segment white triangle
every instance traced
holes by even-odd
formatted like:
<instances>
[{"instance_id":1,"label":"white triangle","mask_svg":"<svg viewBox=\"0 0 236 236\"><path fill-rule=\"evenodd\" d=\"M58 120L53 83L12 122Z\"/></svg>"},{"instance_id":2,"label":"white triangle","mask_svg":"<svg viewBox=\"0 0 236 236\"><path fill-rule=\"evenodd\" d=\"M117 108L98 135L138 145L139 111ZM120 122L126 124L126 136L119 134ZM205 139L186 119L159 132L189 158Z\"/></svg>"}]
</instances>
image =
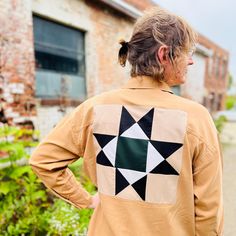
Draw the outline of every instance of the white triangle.
<instances>
[{"instance_id":1,"label":"white triangle","mask_svg":"<svg viewBox=\"0 0 236 236\"><path fill-rule=\"evenodd\" d=\"M133 138L140 139L149 140L149 139L137 123L136 123L133 125L128 129L120 136L124 137Z\"/></svg>"},{"instance_id":2,"label":"white triangle","mask_svg":"<svg viewBox=\"0 0 236 236\"><path fill-rule=\"evenodd\" d=\"M159 164L164 160L165 160L159 152L155 149L153 145L149 142L148 144L147 159L146 168L146 172L148 173L152 170Z\"/></svg>"},{"instance_id":3,"label":"white triangle","mask_svg":"<svg viewBox=\"0 0 236 236\"><path fill-rule=\"evenodd\" d=\"M118 168L118 169L130 184L133 184L134 183L146 175L146 172L142 172L126 169Z\"/></svg>"},{"instance_id":4,"label":"white triangle","mask_svg":"<svg viewBox=\"0 0 236 236\"><path fill-rule=\"evenodd\" d=\"M108 143L107 143L103 149L103 151L107 157L110 161L113 166L115 166L116 151L117 147L117 143L118 137L116 137L113 139Z\"/></svg>"}]
</instances>

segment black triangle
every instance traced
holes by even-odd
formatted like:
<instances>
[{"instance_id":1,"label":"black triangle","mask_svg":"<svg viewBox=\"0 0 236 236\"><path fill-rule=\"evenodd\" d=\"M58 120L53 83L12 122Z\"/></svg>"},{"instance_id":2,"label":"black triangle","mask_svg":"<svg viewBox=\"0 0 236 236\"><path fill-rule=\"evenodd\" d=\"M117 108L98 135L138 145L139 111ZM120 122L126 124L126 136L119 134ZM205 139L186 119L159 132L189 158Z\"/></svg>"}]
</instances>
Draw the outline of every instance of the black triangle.
<instances>
[{"instance_id":1,"label":"black triangle","mask_svg":"<svg viewBox=\"0 0 236 236\"><path fill-rule=\"evenodd\" d=\"M125 131L129 128L134 124L136 123L136 122L132 116L130 114L125 107L122 107L121 119L120 121L119 136Z\"/></svg>"},{"instance_id":2,"label":"black triangle","mask_svg":"<svg viewBox=\"0 0 236 236\"><path fill-rule=\"evenodd\" d=\"M153 122L154 108L151 109L151 110L138 121L139 126L140 126L149 139L151 139L152 124Z\"/></svg>"},{"instance_id":3,"label":"black triangle","mask_svg":"<svg viewBox=\"0 0 236 236\"><path fill-rule=\"evenodd\" d=\"M129 183L125 178L120 172L117 168L116 170L116 188L115 192L116 190L115 194L117 194L122 191L122 190L128 186L129 186Z\"/></svg>"},{"instance_id":4,"label":"black triangle","mask_svg":"<svg viewBox=\"0 0 236 236\"><path fill-rule=\"evenodd\" d=\"M113 168L113 166L110 161L107 157L103 151L100 151L98 155L97 156L97 163L105 166L112 166Z\"/></svg>"},{"instance_id":5,"label":"black triangle","mask_svg":"<svg viewBox=\"0 0 236 236\"><path fill-rule=\"evenodd\" d=\"M146 189L147 175L145 175L145 176L134 183L133 182L132 186L141 198L145 201Z\"/></svg>"},{"instance_id":6,"label":"black triangle","mask_svg":"<svg viewBox=\"0 0 236 236\"><path fill-rule=\"evenodd\" d=\"M93 135L95 136L98 142L101 147L101 148L105 147L107 143L109 143L112 139L116 137L117 136L110 135L98 134L94 133Z\"/></svg>"},{"instance_id":7,"label":"black triangle","mask_svg":"<svg viewBox=\"0 0 236 236\"><path fill-rule=\"evenodd\" d=\"M162 156L162 157L166 159L167 158L180 148L184 145L183 144L177 143L166 142L160 141L154 141L150 140L151 143Z\"/></svg>"},{"instance_id":8,"label":"black triangle","mask_svg":"<svg viewBox=\"0 0 236 236\"><path fill-rule=\"evenodd\" d=\"M179 173L165 160L163 161L153 169L150 173L160 174L171 175L179 175Z\"/></svg>"}]
</instances>

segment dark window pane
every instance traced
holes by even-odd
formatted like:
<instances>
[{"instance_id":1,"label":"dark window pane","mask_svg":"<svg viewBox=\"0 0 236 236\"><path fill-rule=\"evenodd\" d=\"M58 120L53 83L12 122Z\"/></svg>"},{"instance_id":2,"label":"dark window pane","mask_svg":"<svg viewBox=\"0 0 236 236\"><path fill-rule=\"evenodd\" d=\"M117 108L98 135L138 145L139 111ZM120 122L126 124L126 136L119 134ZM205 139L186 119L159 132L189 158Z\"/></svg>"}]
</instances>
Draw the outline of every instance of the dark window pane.
<instances>
[{"instance_id":1,"label":"dark window pane","mask_svg":"<svg viewBox=\"0 0 236 236\"><path fill-rule=\"evenodd\" d=\"M37 70L36 73L36 97L41 97L49 99L52 98L52 99L64 97L75 99L84 100L86 97L86 92L85 87L84 78L79 76L69 75L62 74L50 71L42 70Z\"/></svg>"},{"instance_id":2,"label":"dark window pane","mask_svg":"<svg viewBox=\"0 0 236 236\"><path fill-rule=\"evenodd\" d=\"M63 96L69 97L75 99L85 99L85 71L84 38L84 33L69 27L34 16L33 20L34 24L34 38L36 65L37 70L36 73L36 96L46 98L59 98ZM62 78L66 78L66 95L62 87Z\"/></svg>"},{"instance_id":3,"label":"dark window pane","mask_svg":"<svg viewBox=\"0 0 236 236\"><path fill-rule=\"evenodd\" d=\"M83 60L78 60L61 56L42 52L35 51L36 59L36 67L40 69L52 70L53 71L62 72L70 74L75 74L84 75L84 64Z\"/></svg>"},{"instance_id":4,"label":"dark window pane","mask_svg":"<svg viewBox=\"0 0 236 236\"><path fill-rule=\"evenodd\" d=\"M36 48L41 46L43 45L46 47L52 47L51 50L55 49L54 50L55 53L58 47L61 51L66 50L79 53L79 52L84 53L84 33L80 31L65 26L57 23L46 20L36 16L35 15L33 20L34 26L34 33Z\"/></svg>"}]
</instances>

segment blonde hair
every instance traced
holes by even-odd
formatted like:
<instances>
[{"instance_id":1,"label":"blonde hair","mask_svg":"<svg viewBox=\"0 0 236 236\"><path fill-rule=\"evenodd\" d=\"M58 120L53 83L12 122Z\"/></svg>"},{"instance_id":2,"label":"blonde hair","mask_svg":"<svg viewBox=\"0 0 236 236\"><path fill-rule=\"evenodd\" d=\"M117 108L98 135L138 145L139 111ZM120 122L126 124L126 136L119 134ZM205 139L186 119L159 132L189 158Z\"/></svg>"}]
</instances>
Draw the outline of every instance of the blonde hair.
<instances>
[{"instance_id":1,"label":"blonde hair","mask_svg":"<svg viewBox=\"0 0 236 236\"><path fill-rule=\"evenodd\" d=\"M125 67L127 58L131 66L131 76L134 77L143 75L152 77L160 80L163 79L163 75L164 69L157 57L156 54L158 50L163 44L169 47L169 53L168 55L174 67L181 57L181 55L186 54L190 51L195 48L196 40L196 33L186 21L180 17L165 10L159 7L155 7L148 11L141 17L137 21L134 27L133 33L130 41L125 43L124 39L120 41L121 46L119 53L119 63Z\"/></svg>"}]
</instances>

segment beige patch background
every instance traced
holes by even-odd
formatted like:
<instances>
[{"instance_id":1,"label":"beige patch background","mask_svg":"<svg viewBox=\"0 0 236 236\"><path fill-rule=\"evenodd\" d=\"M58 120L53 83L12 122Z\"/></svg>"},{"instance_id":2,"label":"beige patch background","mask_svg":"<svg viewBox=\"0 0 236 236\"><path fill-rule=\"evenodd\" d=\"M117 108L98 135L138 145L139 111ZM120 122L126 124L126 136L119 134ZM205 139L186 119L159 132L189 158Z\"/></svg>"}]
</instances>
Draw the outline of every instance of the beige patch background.
<instances>
[{"instance_id":1,"label":"beige patch background","mask_svg":"<svg viewBox=\"0 0 236 236\"><path fill-rule=\"evenodd\" d=\"M142 199L140 197L131 185L130 185L127 187L115 196L118 197L125 199L129 199L142 201Z\"/></svg>"},{"instance_id":2,"label":"beige patch background","mask_svg":"<svg viewBox=\"0 0 236 236\"><path fill-rule=\"evenodd\" d=\"M96 156L97 156L102 149L99 144L96 138L94 137L93 136L94 144L94 148Z\"/></svg>"},{"instance_id":3,"label":"beige patch background","mask_svg":"<svg viewBox=\"0 0 236 236\"><path fill-rule=\"evenodd\" d=\"M93 133L105 134L109 135L113 135L117 136L119 133L119 128L121 115L122 107L121 105L98 105L94 107L94 116Z\"/></svg>"},{"instance_id":4,"label":"beige patch background","mask_svg":"<svg viewBox=\"0 0 236 236\"><path fill-rule=\"evenodd\" d=\"M175 203L176 199L178 176L174 175L170 175L152 174L148 174L147 178L146 193L146 201L151 203L166 204L171 204Z\"/></svg>"},{"instance_id":5,"label":"beige patch background","mask_svg":"<svg viewBox=\"0 0 236 236\"><path fill-rule=\"evenodd\" d=\"M183 151L183 147L182 147L179 149L166 159L167 162L179 173L181 172L182 166L182 161Z\"/></svg>"},{"instance_id":6,"label":"beige patch background","mask_svg":"<svg viewBox=\"0 0 236 236\"><path fill-rule=\"evenodd\" d=\"M135 106L125 105L125 107L130 114L135 120L137 122L153 108L151 106L151 108Z\"/></svg>"},{"instance_id":7,"label":"beige patch background","mask_svg":"<svg viewBox=\"0 0 236 236\"><path fill-rule=\"evenodd\" d=\"M151 139L153 140L170 142L183 143L184 141L184 137L186 132L187 118L187 113L182 111L176 110L165 109L161 109L157 108L159 109L155 109L153 123Z\"/></svg>"},{"instance_id":8,"label":"beige patch background","mask_svg":"<svg viewBox=\"0 0 236 236\"><path fill-rule=\"evenodd\" d=\"M115 168L101 165L99 164L96 165L97 169L97 179L98 191L104 194L110 195L113 196L115 195Z\"/></svg>"}]
</instances>

